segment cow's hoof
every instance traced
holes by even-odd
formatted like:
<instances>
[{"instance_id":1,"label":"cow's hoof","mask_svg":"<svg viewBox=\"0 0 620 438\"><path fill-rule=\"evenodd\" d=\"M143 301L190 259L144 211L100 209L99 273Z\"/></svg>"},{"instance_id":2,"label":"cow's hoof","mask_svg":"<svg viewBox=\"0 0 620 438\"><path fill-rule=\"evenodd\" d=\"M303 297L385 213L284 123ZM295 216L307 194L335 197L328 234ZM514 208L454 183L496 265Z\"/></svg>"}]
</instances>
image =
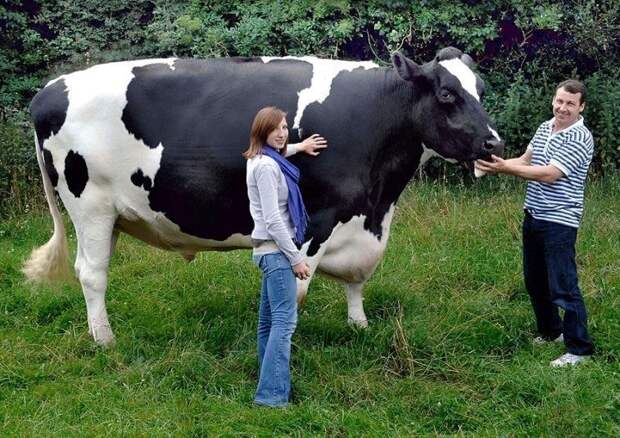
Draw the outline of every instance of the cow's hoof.
<instances>
[{"instance_id":1,"label":"cow's hoof","mask_svg":"<svg viewBox=\"0 0 620 438\"><path fill-rule=\"evenodd\" d=\"M103 347L110 347L114 346L115 342L115 337L110 326L108 325L101 325L103 326L94 327L92 333L93 338L96 344Z\"/></svg>"},{"instance_id":2,"label":"cow's hoof","mask_svg":"<svg viewBox=\"0 0 620 438\"><path fill-rule=\"evenodd\" d=\"M368 327L368 321L366 318L360 319L356 319L349 317L348 319L348 323L353 326L358 328L362 328L363 329Z\"/></svg>"}]
</instances>

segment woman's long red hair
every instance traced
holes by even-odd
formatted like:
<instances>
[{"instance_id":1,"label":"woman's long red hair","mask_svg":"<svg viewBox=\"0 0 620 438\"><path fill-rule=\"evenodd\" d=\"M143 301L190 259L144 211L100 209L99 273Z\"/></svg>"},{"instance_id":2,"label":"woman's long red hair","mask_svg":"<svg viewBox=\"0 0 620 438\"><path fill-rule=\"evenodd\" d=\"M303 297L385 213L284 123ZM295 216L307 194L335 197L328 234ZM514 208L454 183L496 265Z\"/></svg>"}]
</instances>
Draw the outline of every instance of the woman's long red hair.
<instances>
[{"instance_id":1,"label":"woman's long red hair","mask_svg":"<svg viewBox=\"0 0 620 438\"><path fill-rule=\"evenodd\" d=\"M280 109L274 106L265 107L258 111L253 121L250 136L250 144L248 149L242 154L246 159L250 159L261 153L262 146L265 145L269 134L278 127L283 118L285 118L287 114ZM285 156L288 143L288 136L283 147L279 152Z\"/></svg>"}]
</instances>

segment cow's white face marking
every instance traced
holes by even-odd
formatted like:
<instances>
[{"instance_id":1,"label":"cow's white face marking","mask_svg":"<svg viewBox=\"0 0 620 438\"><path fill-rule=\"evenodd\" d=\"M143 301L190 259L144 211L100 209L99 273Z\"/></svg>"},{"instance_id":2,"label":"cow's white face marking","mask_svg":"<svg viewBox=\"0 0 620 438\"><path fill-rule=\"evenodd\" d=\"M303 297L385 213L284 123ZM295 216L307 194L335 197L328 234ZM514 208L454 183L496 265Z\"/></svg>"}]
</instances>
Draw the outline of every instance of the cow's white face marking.
<instances>
[{"instance_id":1,"label":"cow's white face marking","mask_svg":"<svg viewBox=\"0 0 620 438\"><path fill-rule=\"evenodd\" d=\"M333 79L342 71L351 71L357 68L364 68L365 70L380 67L371 61L357 62L324 59L308 56L303 57L286 57L282 58L266 57L262 57L263 62L267 63L275 59L291 59L303 61L310 63L313 67L313 74L310 87L302 90L298 93L299 99L296 113L293 125L293 129L298 129L305 109L309 105L315 102L321 103L329 96Z\"/></svg>"},{"instance_id":2,"label":"cow's white face marking","mask_svg":"<svg viewBox=\"0 0 620 438\"><path fill-rule=\"evenodd\" d=\"M499 141L501 141L501 139L496 131L488 125L487 126L492 135Z\"/></svg>"},{"instance_id":3,"label":"cow's white face marking","mask_svg":"<svg viewBox=\"0 0 620 438\"><path fill-rule=\"evenodd\" d=\"M462 87L478 101L481 101L476 88L476 76L469 67L458 58L446 60L438 62L442 66L458 79Z\"/></svg>"}]
</instances>

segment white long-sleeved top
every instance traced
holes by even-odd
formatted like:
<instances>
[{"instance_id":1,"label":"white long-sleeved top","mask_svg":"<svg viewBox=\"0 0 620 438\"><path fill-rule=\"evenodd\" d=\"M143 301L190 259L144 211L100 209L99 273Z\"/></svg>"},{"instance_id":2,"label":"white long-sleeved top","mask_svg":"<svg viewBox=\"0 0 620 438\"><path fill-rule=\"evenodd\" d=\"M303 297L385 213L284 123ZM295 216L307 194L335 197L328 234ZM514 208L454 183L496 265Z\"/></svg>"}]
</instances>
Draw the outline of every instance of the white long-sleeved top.
<instances>
[{"instance_id":1,"label":"white long-sleeved top","mask_svg":"<svg viewBox=\"0 0 620 438\"><path fill-rule=\"evenodd\" d=\"M270 157L260 154L247 161L246 172L246 181L251 215L254 221L254 228L251 235L252 239L265 240L273 240L290 261L291 265L295 265L303 261L303 257L293 242L294 229L288 209L288 187L286 179L277 162Z\"/></svg>"}]
</instances>

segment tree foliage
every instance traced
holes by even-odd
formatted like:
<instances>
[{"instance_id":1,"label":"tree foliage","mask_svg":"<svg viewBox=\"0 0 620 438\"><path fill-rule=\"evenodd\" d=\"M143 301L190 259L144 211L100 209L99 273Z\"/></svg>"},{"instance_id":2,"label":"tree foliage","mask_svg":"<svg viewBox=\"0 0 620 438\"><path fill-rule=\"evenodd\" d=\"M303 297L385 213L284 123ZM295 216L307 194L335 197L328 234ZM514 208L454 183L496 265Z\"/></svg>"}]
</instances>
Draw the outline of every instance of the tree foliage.
<instances>
[{"instance_id":1,"label":"tree foliage","mask_svg":"<svg viewBox=\"0 0 620 438\"><path fill-rule=\"evenodd\" d=\"M590 90L585 120L594 132L596 144L595 173L617 172L620 167L619 127L612 118L617 104L620 58L620 3L614 0L569 0L561 2L525 0L456 1L430 0L406 1L390 0L366 2L347 0L262 0L251 2L236 0L138 0L132 1L6 0L0 7L0 123L12 125L0 130L1 142L24 143L10 138L16 131L26 135L27 103L45 81L59 74L103 62L136 58L169 56L194 57L270 55L313 55L345 59L371 59L388 66L391 53L398 49L419 63L431 59L437 50L448 45L459 47L473 57L488 87L486 106L496 120L500 133L507 141L509 155L520 152L540 122L550 116L550 101L556 83L568 77L582 78ZM0 181L16 180L12 169L0 168ZM13 189L3 182L0 186L0 197L9 199ZM0 155L14 154L14 149L2 147Z\"/></svg>"}]
</instances>

